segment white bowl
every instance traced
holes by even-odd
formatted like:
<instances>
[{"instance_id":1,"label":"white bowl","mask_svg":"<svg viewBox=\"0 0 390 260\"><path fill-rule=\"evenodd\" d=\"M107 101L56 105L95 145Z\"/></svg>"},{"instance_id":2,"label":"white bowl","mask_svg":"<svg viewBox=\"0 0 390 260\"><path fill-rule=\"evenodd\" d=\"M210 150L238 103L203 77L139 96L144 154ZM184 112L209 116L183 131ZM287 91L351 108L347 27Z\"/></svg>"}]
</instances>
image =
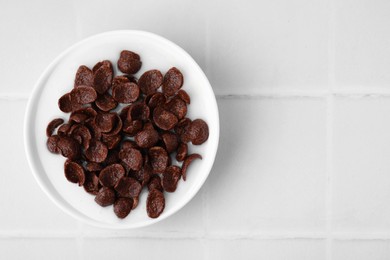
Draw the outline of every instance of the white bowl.
<instances>
[{"instance_id":1,"label":"white bowl","mask_svg":"<svg viewBox=\"0 0 390 260\"><path fill-rule=\"evenodd\" d=\"M42 75L35 86L28 104L25 118L24 133L26 153L33 174L39 185L55 204L70 215L86 223L101 227L121 229L146 226L162 220L170 216L179 210L193 198L205 181L212 167L217 151L219 136L219 115L215 96L208 80L203 72L190 55L177 45L162 37L151 33L140 31L112 31L90 37L74 45L65 51L51 63ZM166 203L164 212L156 219L148 218L146 211L146 203L147 191L144 189L140 196L139 206L123 220L117 218L111 206L103 208L96 204L93 196L85 192L83 188L67 181L64 175L63 165L65 160L62 156L50 153L46 147L46 139L45 130L48 122L57 117L68 119L69 115L61 112L57 104L59 97L72 89L75 73L78 67L83 64L91 68L98 61L106 59L111 60L115 66L120 52L126 48L140 54L143 63L141 70L135 75L139 77L144 72L151 69L160 69L163 74L170 68L174 66L180 69L184 76L184 82L183 89L189 93L191 100L188 111L188 117L192 119L202 118L209 124L209 140L200 146L189 145L189 153L199 153L203 156L203 160L197 160L188 168L187 181L180 181L175 193L165 193Z\"/></svg>"}]
</instances>

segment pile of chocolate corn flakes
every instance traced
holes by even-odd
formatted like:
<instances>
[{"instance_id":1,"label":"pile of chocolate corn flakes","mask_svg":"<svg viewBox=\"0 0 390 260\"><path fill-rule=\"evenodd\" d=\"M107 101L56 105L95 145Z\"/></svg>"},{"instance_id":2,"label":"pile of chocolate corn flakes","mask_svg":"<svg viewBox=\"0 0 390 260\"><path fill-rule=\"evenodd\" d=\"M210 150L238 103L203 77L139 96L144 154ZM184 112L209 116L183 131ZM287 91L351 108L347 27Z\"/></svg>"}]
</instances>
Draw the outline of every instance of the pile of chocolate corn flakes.
<instances>
[{"instance_id":1,"label":"pile of chocolate corn flakes","mask_svg":"<svg viewBox=\"0 0 390 260\"><path fill-rule=\"evenodd\" d=\"M189 154L188 144L200 145L207 141L209 134L208 124L201 119L192 120L186 116L191 97L182 89L184 78L180 70L174 67L168 70L164 75L157 69L147 71L138 79L133 75L140 70L142 63L139 55L131 51L123 50L117 62L117 66L122 75L115 76L112 63L108 60L100 61L91 69L83 65L77 70L73 89L61 97L58 102L60 110L70 114L68 121L60 118L53 119L47 126L47 146L50 152L63 155L66 159L64 166L66 180L84 187L85 191L95 196L96 203L103 207L113 205L114 213L120 218L124 218L137 207L142 189L148 189L147 206L147 215L152 218L158 218L165 208L164 192L175 192L180 179L186 180L187 169L193 160L203 158L198 153ZM172 159L182 163L181 167L172 163Z\"/></svg>"}]
</instances>

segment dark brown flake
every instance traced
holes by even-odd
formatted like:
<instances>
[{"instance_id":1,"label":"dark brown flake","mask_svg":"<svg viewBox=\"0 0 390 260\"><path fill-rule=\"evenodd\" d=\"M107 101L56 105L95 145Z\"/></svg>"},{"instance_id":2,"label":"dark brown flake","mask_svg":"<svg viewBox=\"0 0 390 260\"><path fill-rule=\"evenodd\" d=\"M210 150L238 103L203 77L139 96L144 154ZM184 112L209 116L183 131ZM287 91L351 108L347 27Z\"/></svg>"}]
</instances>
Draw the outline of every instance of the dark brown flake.
<instances>
[{"instance_id":1,"label":"dark brown flake","mask_svg":"<svg viewBox=\"0 0 390 260\"><path fill-rule=\"evenodd\" d=\"M102 186L109 187L113 187L118 183L119 179L120 179L125 176L125 171L122 165L117 163L116 164L112 164L106 167L102 170L101 171L99 175L99 182L100 182Z\"/></svg>"},{"instance_id":2,"label":"dark brown flake","mask_svg":"<svg viewBox=\"0 0 390 260\"><path fill-rule=\"evenodd\" d=\"M198 159L202 159L202 156L198 154L194 153L196 154L192 154L186 157L182 165L182 172L183 180L186 181L186 173L189 166L193 160Z\"/></svg>"},{"instance_id":3,"label":"dark brown flake","mask_svg":"<svg viewBox=\"0 0 390 260\"><path fill-rule=\"evenodd\" d=\"M138 181L131 177L122 177L118 182L115 187L115 189L121 197L125 197L132 198L138 197L142 189L142 186Z\"/></svg>"},{"instance_id":4,"label":"dark brown flake","mask_svg":"<svg viewBox=\"0 0 390 260\"><path fill-rule=\"evenodd\" d=\"M82 85L87 86L93 86L93 73L87 66L83 65L79 67L76 73L75 79L74 82L74 87L77 87Z\"/></svg>"},{"instance_id":5,"label":"dark brown flake","mask_svg":"<svg viewBox=\"0 0 390 260\"><path fill-rule=\"evenodd\" d=\"M84 170L82 167L82 166L75 162L70 161L66 161L64 165L64 171L66 179L70 182L74 183L78 183L79 186L83 186L83 185L85 181L85 175Z\"/></svg>"},{"instance_id":6,"label":"dark brown flake","mask_svg":"<svg viewBox=\"0 0 390 260\"><path fill-rule=\"evenodd\" d=\"M151 191L150 189L147 199L147 213L150 218L156 218L160 216L163 211L165 207L165 200L164 196L162 192L156 189L152 189Z\"/></svg>"},{"instance_id":7,"label":"dark brown flake","mask_svg":"<svg viewBox=\"0 0 390 260\"><path fill-rule=\"evenodd\" d=\"M168 154L162 147L156 146L149 149L148 154L150 161L151 166L153 170L153 172L158 173L163 173L168 165Z\"/></svg>"},{"instance_id":8,"label":"dark brown flake","mask_svg":"<svg viewBox=\"0 0 390 260\"><path fill-rule=\"evenodd\" d=\"M122 219L127 217L132 209L133 205L133 199L131 198L119 198L115 201L114 206L114 212L118 218Z\"/></svg>"},{"instance_id":9,"label":"dark brown flake","mask_svg":"<svg viewBox=\"0 0 390 260\"><path fill-rule=\"evenodd\" d=\"M182 87L183 83L183 76L181 72L175 67L173 67L165 74L163 82L162 90L164 94L168 96L172 96Z\"/></svg>"},{"instance_id":10,"label":"dark brown flake","mask_svg":"<svg viewBox=\"0 0 390 260\"><path fill-rule=\"evenodd\" d=\"M102 187L99 191L95 198L95 202L101 206L104 207L111 205L115 202L115 191L111 188L106 187Z\"/></svg>"},{"instance_id":11,"label":"dark brown flake","mask_svg":"<svg viewBox=\"0 0 390 260\"><path fill-rule=\"evenodd\" d=\"M55 129L59 126L64 123L64 120L61 118L55 118L57 119L53 119L48 125L46 129L46 133L47 137L53 136L52 135Z\"/></svg>"},{"instance_id":12,"label":"dark brown flake","mask_svg":"<svg viewBox=\"0 0 390 260\"><path fill-rule=\"evenodd\" d=\"M163 189L168 192L173 192L176 190L179 179L180 181L181 175L181 171L180 167L176 166L171 166L167 167L163 175L162 184Z\"/></svg>"},{"instance_id":13,"label":"dark brown flake","mask_svg":"<svg viewBox=\"0 0 390 260\"><path fill-rule=\"evenodd\" d=\"M94 140L92 141L91 142L89 148L85 151L85 155L89 161L98 163L102 162L106 159L108 152L108 150L105 144L100 141Z\"/></svg>"},{"instance_id":14,"label":"dark brown flake","mask_svg":"<svg viewBox=\"0 0 390 260\"><path fill-rule=\"evenodd\" d=\"M157 90L161 85L163 81L163 76L159 70L149 70L144 73L140 78L138 82L140 88L142 93L146 95L148 95L156 92Z\"/></svg>"},{"instance_id":15,"label":"dark brown flake","mask_svg":"<svg viewBox=\"0 0 390 260\"><path fill-rule=\"evenodd\" d=\"M120 56L118 62L118 67L121 72L129 74L133 74L137 73L140 69L142 65L142 63L140 60L140 56L132 51L124 50L120 53Z\"/></svg>"}]
</instances>

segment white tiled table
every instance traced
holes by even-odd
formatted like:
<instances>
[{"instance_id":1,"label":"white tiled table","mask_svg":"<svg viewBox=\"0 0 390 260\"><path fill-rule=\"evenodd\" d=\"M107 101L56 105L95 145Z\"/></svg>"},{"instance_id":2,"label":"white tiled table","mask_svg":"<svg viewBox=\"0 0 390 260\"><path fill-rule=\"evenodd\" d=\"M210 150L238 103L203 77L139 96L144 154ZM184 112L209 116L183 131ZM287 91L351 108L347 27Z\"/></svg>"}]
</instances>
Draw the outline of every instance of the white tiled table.
<instances>
[{"instance_id":1,"label":"white tiled table","mask_svg":"<svg viewBox=\"0 0 390 260\"><path fill-rule=\"evenodd\" d=\"M0 259L129 259L238 259L335 259L390 259L390 0L364 0L188 1L178 0L156 1L104 1L0 0L0 68L1 74L0 97L0 175ZM22 127L26 103L33 85L48 63L68 46L90 35L116 29L139 29L157 33L177 43L189 52L205 71L217 95L221 121L220 149L211 175L197 196L177 214L153 226L136 230L112 231L87 226L74 220L51 203L34 181L24 155Z\"/></svg>"}]
</instances>

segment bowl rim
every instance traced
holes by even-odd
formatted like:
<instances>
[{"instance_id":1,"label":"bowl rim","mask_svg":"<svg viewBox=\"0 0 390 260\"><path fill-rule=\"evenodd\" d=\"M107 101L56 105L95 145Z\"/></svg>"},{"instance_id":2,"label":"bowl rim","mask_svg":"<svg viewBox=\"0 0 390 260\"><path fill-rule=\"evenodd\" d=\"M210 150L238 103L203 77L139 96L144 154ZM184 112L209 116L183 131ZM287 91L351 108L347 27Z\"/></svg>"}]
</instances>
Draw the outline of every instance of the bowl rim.
<instances>
[{"instance_id":1,"label":"bowl rim","mask_svg":"<svg viewBox=\"0 0 390 260\"><path fill-rule=\"evenodd\" d=\"M143 227L151 225L161 221L176 213L191 201L201 188L209 175L213 167L218 148L220 131L219 112L215 94L208 79L196 61L182 48L173 42L157 34L140 30L114 30L93 35L75 43L59 54L45 69L35 84L28 100L25 112L23 131L24 143L25 151L28 163L34 178L40 187L55 205L74 218L84 223L101 228L116 229L130 229ZM54 67L67 55L79 46L92 39L107 36L119 34L134 34L147 37L161 41L171 46L181 52L180 55L193 62L203 79L207 84L213 94L213 106L216 114L215 131L216 138L215 145L211 147L215 151L210 155L213 156L210 164L208 172L188 196L179 204L175 206L169 214L165 214L157 218L131 225L125 225L105 223L94 219L89 218L85 215L80 213L76 209L67 207L65 203L55 196L46 185L39 172L36 160L33 156L33 142L29 130L34 124L32 113L41 89L45 86L44 82L51 73Z\"/></svg>"}]
</instances>

